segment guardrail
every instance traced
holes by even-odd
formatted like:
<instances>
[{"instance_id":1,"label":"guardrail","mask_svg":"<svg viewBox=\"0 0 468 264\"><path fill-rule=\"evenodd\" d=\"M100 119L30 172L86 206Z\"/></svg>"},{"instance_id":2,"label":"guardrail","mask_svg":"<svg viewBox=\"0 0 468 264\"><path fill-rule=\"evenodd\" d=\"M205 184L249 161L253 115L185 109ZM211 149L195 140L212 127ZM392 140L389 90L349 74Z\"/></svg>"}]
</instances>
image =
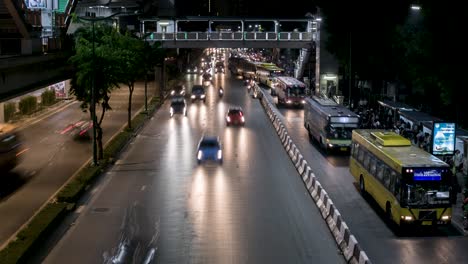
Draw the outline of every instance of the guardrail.
<instances>
[{"instance_id":1,"label":"guardrail","mask_svg":"<svg viewBox=\"0 0 468 264\"><path fill-rule=\"evenodd\" d=\"M238 32L169 32L146 32L151 34L148 40L165 41L205 41L209 40L220 41L287 41L302 41L309 42L313 40L313 33L311 32Z\"/></svg>"}]
</instances>

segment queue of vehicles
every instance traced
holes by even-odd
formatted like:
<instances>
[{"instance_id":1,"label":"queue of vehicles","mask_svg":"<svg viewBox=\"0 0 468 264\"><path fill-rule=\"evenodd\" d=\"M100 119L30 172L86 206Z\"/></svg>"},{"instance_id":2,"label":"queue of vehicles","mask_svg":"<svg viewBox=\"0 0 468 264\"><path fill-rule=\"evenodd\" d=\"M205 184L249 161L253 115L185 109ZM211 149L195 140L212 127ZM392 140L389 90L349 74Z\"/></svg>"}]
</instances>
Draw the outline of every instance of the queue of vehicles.
<instances>
[{"instance_id":1,"label":"queue of vehicles","mask_svg":"<svg viewBox=\"0 0 468 264\"><path fill-rule=\"evenodd\" d=\"M232 57L229 67L232 74L241 75L245 80L245 86L250 90L255 80L270 87L272 95L277 95L277 106L304 106L304 126L310 138L318 142L320 147L327 153L334 151L350 153L350 172L358 184L361 193L370 195L384 212L387 219L401 227L412 226L434 226L450 224L452 219L452 206L451 202L452 175L449 165L431 154L413 145L406 138L389 131L359 129L360 123L360 116L329 98L313 96L307 97L304 84L292 77L283 76L279 68L276 73L274 64L269 66L272 70L270 74L265 68L261 69L260 64L241 57Z\"/></svg>"}]
</instances>

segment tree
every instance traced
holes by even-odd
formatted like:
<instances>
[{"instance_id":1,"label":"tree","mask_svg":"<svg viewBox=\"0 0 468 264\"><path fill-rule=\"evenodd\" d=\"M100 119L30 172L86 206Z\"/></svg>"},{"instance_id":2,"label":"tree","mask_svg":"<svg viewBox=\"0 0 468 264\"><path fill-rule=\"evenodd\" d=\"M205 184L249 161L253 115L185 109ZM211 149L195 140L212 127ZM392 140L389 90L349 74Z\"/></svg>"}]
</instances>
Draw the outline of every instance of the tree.
<instances>
[{"instance_id":1,"label":"tree","mask_svg":"<svg viewBox=\"0 0 468 264\"><path fill-rule=\"evenodd\" d=\"M70 58L70 62L74 65L75 73L71 80L71 85L70 92L76 96L77 100L81 101L81 108L85 111L89 111L91 119L96 115L96 111L92 106L92 93L93 81L95 86L94 93L95 103L101 106L101 114L97 122L95 127L97 134L96 138L98 146L98 159L103 159L103 145L102 141L103 135L102 124L106 111L111 109L109 102L111 93L113 89L119 88L118 82L120 73L118 52L113 45L118 38L118 32L109 26L97 23L95 26L94 41L94 57L93 54L93 34L91 26L87 26L76 32L75 49L75 54Z\"/></svg>"},{"instance_id":2,"label":"tree","mask_svg":"<svg viewBox=\"0 0 468 264\"><path fill-rule=\"evenodd\" d=\"M129 35L129 34L119 36L117 44L118 54L118 58L120 65L120 71L121 69L120 78L121 82L126 84L129 90L128 105L128 112L127 125L130 130L131 128L131 116L132 98L134 90L135 83L139 78L143 77L145 73L144 60L144 43L140 40Z\"/></svg>"},{"instance_id":3,"label":"tree","mask_svg":"<svg viewBox=\"0 0 468 264\"><path fill-rule=\"evenodd\" d=\"M362 79L367 80L373 80L375 84L381 84L383 80L391 80L395 79L397 69L395 66L395 51L393 47L393 39L396 25L403 23L409 8L408 1L391 1L389 0L381 1L377 4L369 1L352 1L320 0L319 4L323 21L323 25L329 36L325 43L325 47L328 51L336 56L342 67L349 76L350 56L350 45L352 52L352 68L353 72L352 76L357 75Z\"/></svg>"}]
</instances>

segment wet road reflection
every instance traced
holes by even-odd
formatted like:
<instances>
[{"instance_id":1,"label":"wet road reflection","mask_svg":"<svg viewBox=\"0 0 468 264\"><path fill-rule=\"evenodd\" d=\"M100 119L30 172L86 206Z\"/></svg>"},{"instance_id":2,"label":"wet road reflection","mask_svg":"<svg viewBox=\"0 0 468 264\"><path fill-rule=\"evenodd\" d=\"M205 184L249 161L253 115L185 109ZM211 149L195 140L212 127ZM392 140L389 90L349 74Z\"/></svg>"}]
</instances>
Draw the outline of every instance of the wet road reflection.
<instances>
[{"instance_id":1,"label":"wet road reflection","mask_svg":"<svg viewBox=\"0 0 468 264\"><path fill-rule=\"evenodd\" d=\"M156 234L154 223L159 223L159 236L153 248L157 249L154 263L325 263L345 263L342 257L337 251L337 246L319 212L306 192L305 188L279 141L259 102L247 94L241 80L230 78L230 74L214 77L214 84L207 88L207 102L189 103L188 117L178 116L170 119L168 103L159 111L123 155L117 166L111 169L112 176L86 207L108 207L114 209L107 215L90 215L86 209L77 222L46 259L45 263L98 263L103 254L107 252L107 256L118 256L118 249L124 240L118 234L128 234L125 220L128 214L127 204L137 204L143 220L133 221L130 229L148 231L142 239L134 240L144 244ZM199 139L204 134L218 135L223 145L224 160L222 165L210 161L197 166L195 152ZM233 105L239 105L245 110L246 127L226 127L225 116L227 109ZM84 235L91 230L98 230L101 235L92 241ZM223 98L217 97L217 88L221 83L226 92ZM193 83L198 83L200 75L189 79ZM189 91L192 84L187 84Z\"/></svg>"}]
</instances>

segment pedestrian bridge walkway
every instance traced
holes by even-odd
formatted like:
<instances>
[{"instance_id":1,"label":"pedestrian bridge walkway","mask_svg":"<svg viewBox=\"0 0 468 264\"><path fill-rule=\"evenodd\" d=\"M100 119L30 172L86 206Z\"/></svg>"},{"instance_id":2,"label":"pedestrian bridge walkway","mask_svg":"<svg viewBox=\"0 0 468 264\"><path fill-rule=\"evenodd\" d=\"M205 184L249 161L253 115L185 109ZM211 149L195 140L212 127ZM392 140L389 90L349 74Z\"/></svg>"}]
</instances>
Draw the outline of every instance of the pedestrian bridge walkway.
<instances>
[{"instance_id":1,"label":"pedestrian bridge walkway","mask_svg":"<svg viewBox=\"0 0 468 264\"><path fill-rule=\"evenodd\" d=\"M317 30L316 22L313 18L307 19L271 20L247 19L212 19L194 18L192 19L182 19L168 20L146 19L141 20L142 30L147 37L144 39L149 42L161 42L162 48L206 48L213 47L236 48L312 48L316 38ZM180 30L180 24L186 24L193 22L206 22L207 31L196 31ZM292 31L281 31L280 27L281 23L296 23L302 26ZM228 24L232 26L232 30L218 30L211 25ZM250 25L261 25L260 23L267 24L271 24L270 31L260 30ZM299 28L303 28L302 32Z\"/></svg>"}]
</instances>

